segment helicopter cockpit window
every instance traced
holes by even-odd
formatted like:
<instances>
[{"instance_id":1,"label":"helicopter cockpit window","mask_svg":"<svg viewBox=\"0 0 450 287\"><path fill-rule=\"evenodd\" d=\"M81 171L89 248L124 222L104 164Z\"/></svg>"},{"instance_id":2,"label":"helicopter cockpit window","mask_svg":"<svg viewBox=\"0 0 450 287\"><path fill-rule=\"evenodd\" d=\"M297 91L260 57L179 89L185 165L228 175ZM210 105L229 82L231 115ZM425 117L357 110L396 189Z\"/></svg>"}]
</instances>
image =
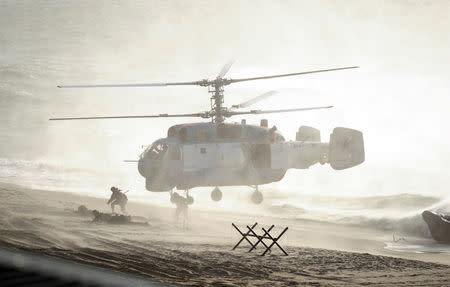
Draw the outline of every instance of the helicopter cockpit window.
<instances>
[{"instance_id":1,"label":"helicopter cockpit window","mask_svg":"<svg viewBox=\"0 0 450 287\"><path fill-rule=\"evenodd\" d=\"M186 127L184 127L180 129L178 135L179 139L182 141L186 141L187 139L187 131Z\"/></svg>"},{"instance_id":2,"label":"helicopter cockpit window","mask_svg":"<svg viewBox=\"0 0 450 287\"><path fill-rule=\"evenodd\" d=\"M169 158L172 160L181 160L181 152L178 146L174 145L173 145L169 147Z\"/></svg>"},{"instance_id":3,"label":"helicopter cockpit window","mask_svg":"<svg viewBox=\"0 0 450 287\"><path fill-rule=\"evenodd\" d=\"M149 158L154 159L162 159L167 151L168 147L167 144L161 143L159 143L152 146L149 152Z\"/></svg>"},{"instance_id":4,"label":"helicopter cockpit window","mask_svg":"<svg viewBox=\"0 0 450 287\"><path fill-rule=\"evenodd\" d=\"M175 127L170 127L168 130L167 137L175 137L177 135L177 131Z\"/></svg>"}]
</instances>

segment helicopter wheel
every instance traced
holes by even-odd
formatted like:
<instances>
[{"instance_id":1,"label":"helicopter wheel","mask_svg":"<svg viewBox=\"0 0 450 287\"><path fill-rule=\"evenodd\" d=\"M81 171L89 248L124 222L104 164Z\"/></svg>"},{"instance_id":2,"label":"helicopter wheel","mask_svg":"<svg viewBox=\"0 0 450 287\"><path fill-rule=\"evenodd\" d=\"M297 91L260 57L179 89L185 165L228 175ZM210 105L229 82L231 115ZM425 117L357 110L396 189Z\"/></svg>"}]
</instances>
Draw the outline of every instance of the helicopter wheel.
<instances>
[{"instance_id":1,"label":"helicopter wheel","mask_svg":"<svg viewBox=\"0 0 450 287\"><path fill-rule=\"evenodd\" d=\"M220 201L222 198L222 194L221 190L217 187L215 187L211 193L211 199L214 201Z\"/></svg>"},{"instance_id":2,"label":"helicopter wheel","mask_svg":"<svg viewBox=\"0 0 450 287\"><path fill-rule=\"evenodd\" d=\"M257 187L256 188L254 192L253 192L251 196L251 200L254 204L258 204L262 203L263 199L263 194L259 191Z\"/></svg>"}]
</instances>

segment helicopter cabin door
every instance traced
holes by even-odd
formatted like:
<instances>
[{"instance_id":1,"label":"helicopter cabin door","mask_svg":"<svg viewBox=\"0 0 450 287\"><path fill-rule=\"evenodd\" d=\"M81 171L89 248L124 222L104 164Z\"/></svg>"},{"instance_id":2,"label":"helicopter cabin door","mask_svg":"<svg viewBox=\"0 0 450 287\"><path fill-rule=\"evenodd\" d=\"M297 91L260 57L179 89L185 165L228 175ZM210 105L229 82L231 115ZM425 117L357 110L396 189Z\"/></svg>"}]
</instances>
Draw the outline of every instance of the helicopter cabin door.
<instances>
[{"instance_id":1,"label":"helicopter cabin door","mask_svg":"<svg viewBox=\"0 0 450 287\"><path fill-rule=\"evenodd\" d=\"M254 144L252 147L252 162L254 167L257 168L270 168L271 166L271 151L270 144Z\"/></svg>"}]
</instances>

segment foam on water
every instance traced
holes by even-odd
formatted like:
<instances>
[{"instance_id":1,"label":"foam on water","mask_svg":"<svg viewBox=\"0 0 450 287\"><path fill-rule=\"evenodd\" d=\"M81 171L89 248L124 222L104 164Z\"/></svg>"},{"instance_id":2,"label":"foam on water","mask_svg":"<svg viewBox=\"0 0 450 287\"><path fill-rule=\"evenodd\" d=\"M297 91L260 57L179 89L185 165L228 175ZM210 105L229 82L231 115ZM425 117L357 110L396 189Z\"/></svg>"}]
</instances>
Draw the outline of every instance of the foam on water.
<instances>
[{"instance_id":1,"label":"foam on water","mask_svg":"<svg viewBox=\"0 0 450 287\"><path fill-rule=\"evenodd\" d=\"M450 245L437 243L437 242L430 238L407 237L406 239L402 238L395 239L399 241L391 241L385 242L385 249L401 252L416 253L441 253L450 254Z\"/></svg>"}]
</instances>

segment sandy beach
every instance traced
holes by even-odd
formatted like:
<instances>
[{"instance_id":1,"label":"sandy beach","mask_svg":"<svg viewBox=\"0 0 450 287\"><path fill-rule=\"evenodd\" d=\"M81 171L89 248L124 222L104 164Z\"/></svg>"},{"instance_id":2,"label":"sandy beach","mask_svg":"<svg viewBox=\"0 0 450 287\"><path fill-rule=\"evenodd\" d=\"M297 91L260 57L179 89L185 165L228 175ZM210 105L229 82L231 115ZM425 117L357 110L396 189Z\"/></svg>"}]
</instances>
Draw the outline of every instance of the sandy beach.
<instances>
[{"instance_id":1,"label":"sandy beach","mask_svg":"<svg viewBox=\"0 0 450 287\"><path fill-rule=\"evenodd\" d=\"M92 209L108 211L108 207L103 199L61 192L34 190L8 184L0 184L1 205L0 238L1 245L103 267L108 269L131 273L163 282L192 286L283 286L287 285L340 286L379 285L388 286L416 286L446 285L450 279L448 255L443 254L395 252L387 250L379 237L386 236L381 232L358 227L308 221L298 221L269 217L257 217L243 214L190 210L189 229L183 229L181 223L175 221L173 209L131 202L128 208L138 221L148 220L148 225L111 225L91 222L92 218L79 215L74 211L81 203ZM248 253L249 246L244 244L236 250L230 251L240 236L231 228L231 221L243 227L256 221L263 225L274 224L278 226L274 233L278 235L281 227L288 226L289 230L280 243L290 255L285 257L276 247L268 256L259 256L265 249L259 248L254 252Z\"/></svg>"}]
</instances>

